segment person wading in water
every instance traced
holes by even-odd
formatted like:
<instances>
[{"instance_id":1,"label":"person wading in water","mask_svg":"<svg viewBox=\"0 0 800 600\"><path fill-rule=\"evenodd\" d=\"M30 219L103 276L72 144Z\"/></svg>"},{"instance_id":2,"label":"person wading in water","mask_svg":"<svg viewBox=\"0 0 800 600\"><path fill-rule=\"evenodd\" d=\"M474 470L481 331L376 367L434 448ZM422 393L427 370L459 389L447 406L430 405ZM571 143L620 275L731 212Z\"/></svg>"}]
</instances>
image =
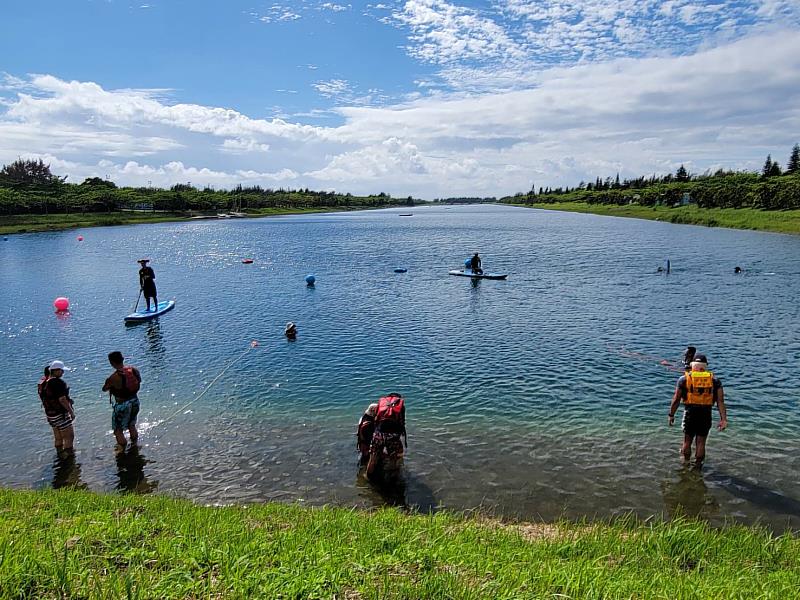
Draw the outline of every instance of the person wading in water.
<instances>
[{"instance_id":1,"label":"person wading in water","mask_svg":"<svg viewBox=\"0 0 800 600\"><path fill-rule=\"evenodd\" d=\"M369 459L366 469L366 479L372 479L379 464L383 471L396 472L400 467L404 454L404 441L407 448L404 399L400 394L392 393L379 399L375 417L375 428L372 438L369 451Z\"/></svg>"},{"instance_id":2,"label":"person wading in water","mask_svg":"<svg viewBox=\"0 0 800 600\"><path fill-rule=\"evenodd\" d=\"M63 362L56 360L50 364L38 386L39 394L47 420L52 429L54 437L54 445L57 451L72 451L74 442L74 435L73 422L75 418L75 414L69 394L69 386L62 379L65 367Z\"/></svg>"},{"instance_id":3,"label":"person wading in water","mask_svg":"<svg viewBox=\"0 0 800 600\"><path fill-rule=\"evenodd\" d=\"M146 263L150 263L149 259L141 259L137 262L141 265L139 272L140 287L146 301L147 311L148 313L150 310L150 300L152 297L154 304L153 311L158 310L157 291L155 281L155 275L154 270Z\"/></svg>"},{"instance_id":4,"label":"person wading in water","mask_svg":"<svg viewBox=\"0 0 800 600\"><path fill-rule=\"evenodd\" d=\"M136 428L136 422L140 407L139 399L137 394L140 388L141 380L140 372L135 367L124 365L123 355L115 350L108 355L109 362L115 370L106 380L102 390L109 392L112 403L112 429L117 442L122 449L126 449L127 443L124 433L125 428L129 431L131 445L135 446L138 439L138 432Z\"/></svg>"},{"instance_id":5,"label":"person wading in water","mask_svg":"<svg viewBox=\"0 0 800 600\"><path fill-rule=\"evenodd\" d=\"M691 370L686 372L678 380L668 415L668 422L670 426L674 424L674 416L681 402L685 403L682 425L684 436L681 452L684 461L690 462L693 440L695 444L695 467L701 467L705 458L705 450L706 440L712 424L712 406L716 405L721 417L717 427L720 432L727 427L727 413L724 401L724 394L721 382L707 369L707 357L702 354L696 354L691 363Z\"/></svg>"}]
</instances>

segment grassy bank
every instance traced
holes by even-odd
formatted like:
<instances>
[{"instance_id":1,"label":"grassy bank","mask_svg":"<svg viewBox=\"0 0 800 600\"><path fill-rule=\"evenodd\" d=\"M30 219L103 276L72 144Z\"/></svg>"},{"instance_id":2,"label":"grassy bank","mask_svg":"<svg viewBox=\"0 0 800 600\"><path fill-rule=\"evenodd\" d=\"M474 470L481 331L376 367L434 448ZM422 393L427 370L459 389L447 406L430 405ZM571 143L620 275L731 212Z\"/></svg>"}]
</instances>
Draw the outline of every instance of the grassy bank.
<instances>
[{"instance_id":1,"label":"grassy bank","mask_svg":"<svg viewBox=\"0 0 800 600\"><path fill-rule=\"evenodd\" d=\"M649 598L791 598L800 590L800 540L789 535L776 538L761 530L739 527L714 530L695 522L598 525L512 525L445 514L416 516L389 509L368 513L338 508L313 509L279 504L238 507L202 507L166 497L114 496L71 491L31 492L0 490L0 598Z\"/></svg>"},{"instance_id":2,"label":"grassy bank","mask_svg":"<svg viewBox=\"0 0 800 600\"><path fill-rule=\"evenodd\" d=\"M36 214L26 215L0 215L0 235L61 230L73 228L118 225L130 225L135 224L190 220L185 212L175 213L157 213L120 211L113 212L40 215ZM271 208L253 209L248 211L248 217L254 217L359 210L376 207L325 207L321 208Z\"/></svg>"},{"instance_id":3,"label":"grassy bank","mask_svg":"<svg viewBox=\"0 0 800 600\"><path fill-rule=\"evenodd\" d=\"M636 205L590 204L583 202L557 202L553 203L514 204L520 206L563 211L587 213L602 215L664 221L674 223L756 230L795 234L800 234L800 210L770 211L751 208L699 208L693 205L673 208L662 206L653 207Z\"/></svg>"}]
</instances>

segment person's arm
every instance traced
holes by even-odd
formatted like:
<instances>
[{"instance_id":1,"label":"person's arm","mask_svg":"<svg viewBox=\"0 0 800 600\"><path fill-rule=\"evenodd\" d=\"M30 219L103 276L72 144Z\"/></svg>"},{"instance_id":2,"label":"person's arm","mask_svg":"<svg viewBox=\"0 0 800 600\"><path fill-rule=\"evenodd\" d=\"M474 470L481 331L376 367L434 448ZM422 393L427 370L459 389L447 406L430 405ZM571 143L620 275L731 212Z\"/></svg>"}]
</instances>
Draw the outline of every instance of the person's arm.
<instances>
[{"instance_id":1,"label":"person's arm","mask_svg":"<svg viewBox=\"0 0 800 600\"><path fill-rule=\"evenodd\" d=\"M406 423L405 414L405 406L403 406L402 417L402 433L404 441L405 448L407 449L408 446L407 441Z\"/></svg>"},{"instance_id":2,"label":"person's arm","mask_svg":"<svg viewBox=\"0 0 800 600\"><path fill-rule=\"evenodd\" d=\"M715 401L717 405L718 410L720 414L720 421L717 426L719 431L724 430L727 426L727 412L726 407L724 401L724 392L721 384L717 389L715 395Z\"/></svg>"},{"instance_id":3,"label":"person's arm","mask_svg":"<svg viewBox=\"0 0 800 600\"><path fill-rule=\"evenodd\" d=\"M681 401L682 395L682 391L681 386L679 382L675 390L671 404L669 409L668 418L668 424L671 426L674 422L674 417L679 407Z\"/></svg>"},{"instance_id":4,"label":"person's arm","mask_svg":"<svg viewBox=\"0 0 800 600\"><path fill-rule=\"evenodd\" d=\"M102 389L103 392L109 391L112 387L110 382L113 376L114 375L110 376L106 379Z\"/></svg>"},{"instance_id":5,"label":"person's arm","mask_svg":"<svg viewBox=\"0 0 800 600\"><path fill-rule=\"evenodd\" d=\"M139 371L136 367L132 367L132 370L135 376L141 385L142 379L141 375Z\"/></svg>"}]
</instances>

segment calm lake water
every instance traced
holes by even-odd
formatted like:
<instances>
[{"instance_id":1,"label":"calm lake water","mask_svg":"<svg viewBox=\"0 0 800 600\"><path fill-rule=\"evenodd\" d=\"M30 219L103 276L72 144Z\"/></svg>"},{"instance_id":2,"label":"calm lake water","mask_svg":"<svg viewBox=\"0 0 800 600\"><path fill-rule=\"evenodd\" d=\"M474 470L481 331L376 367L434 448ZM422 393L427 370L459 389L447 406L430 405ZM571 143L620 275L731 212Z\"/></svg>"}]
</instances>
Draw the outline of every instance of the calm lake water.
<instances>
[{"instance_id":1,"label":"calm lake water","mask_svg":"<svg viewBox=\"0 0 800 600\"><path fill-rule=\"evenodd\" d=\"M175 494L203 503L279 501L362 506L403 503L424 510L481 508L510 518L605 517L630 512L642 516L675 514L678 509L713 521L763 522L775 528L800 527L800 434L798 372L800 353L800 237L497 206L466 206L394 210L263 219L161 224L11 236L0 244L0 484L18 488L76 485L99 491L129 490ZM710 433L707 464L702 474L680 467L680 427L668 428L666 417L677 374L660 361L678 361L686 344L698 345L725 386L730 419L728 431ZM393 390L407 396L409 446L403 485L375 490L359 476L354 445L355 424L368 403ZM108 399L99 389L109 371L105 354L119 348L143 373L140 450L114 456ZM58 462L35 389L42 367L54 358L64 359L78 417L75 461ZM151 257L162 299L176 298L176 309L153 322L126 327L121 319L133 308L138 290L136 258ZM508 281L473 281L446 275L477 249L487 270L509 272ZM57 317L51 303L60 294L71 298L71 314ZM298 341L288 343L281 331L288 320L298 323ZM669 277L655 272L668 256L673 268ZM308 272L317 275L315 288L304 285Z\"/></svg>"}]
</instances>

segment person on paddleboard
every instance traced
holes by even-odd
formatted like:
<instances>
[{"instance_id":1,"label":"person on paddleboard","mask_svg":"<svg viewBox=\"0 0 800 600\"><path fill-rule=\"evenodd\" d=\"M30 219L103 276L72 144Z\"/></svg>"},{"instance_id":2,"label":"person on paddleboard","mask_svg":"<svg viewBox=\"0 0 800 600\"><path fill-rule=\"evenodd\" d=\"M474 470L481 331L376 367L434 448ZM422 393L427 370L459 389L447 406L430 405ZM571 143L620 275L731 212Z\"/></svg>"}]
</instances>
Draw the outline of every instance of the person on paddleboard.
<instances>
[{"instance_id":1,"label":"person on paddleboard","mask_svg":"<svg viewBox=\"0 0 800 600\"><path fill-rule=\"evenodd\" d=\"M695 445L695 467L700 468L704 460L706 440L712 424L712 407L716 405L720 415L720 420L717 426L719 431L724 430L728 424L722 384L713 373L708 371L707 360L705 354L696 354L691 363L691 370L686 372L678 380L668 415L668 422L670 426L674 424L674 416L680 404L684 403L684 413L682 423L684 438L681 448L681 454L685 462L690 462L693 440Z\"/></svg>"},{"instance_id":2,"label":"person on paddleboard","mask_svg":"<svg viewBox=\"0 0 800 600\"><path fill-rule=\"evenodd\" d=\"M474 275L475 274L483 274L481 258L480 259L479 253L476 252L470 261L470 267Z\"/></svg>"},{"instance_id":3,"label":"person on paddleboard","mask_svg":"<svg viewBox=\"0 0 800 600\"><path fill-rule=\"evenodd\" d=\"M128 444L123 431L127 429L129 433L131 445L135 446L138 439L138 432L136 426L137 417L140 409L138 394L142 378L140 372L136 367L125 365L123 355L118 350L108 354L108 361L115 370L106 380L102 389L103 392L109 392L109 398L112 404L112 430L118 444L123 451Z\"/></svg>"},{"instance_id":4,"label":"person on paddleboard","mask_svg":"<svg viewBox=\"0 0 800 600\"><path fill-rule=\"evenodd\" d=\"M153 299L154 304L153 311L158 310L157 291L155 281L155 274L152 268L148 264L150 259L141 259L137 261L141 266L139 272L140 288L146 300L146 311L150 312L150 300Z\"/></svg>"}]
</instances>

